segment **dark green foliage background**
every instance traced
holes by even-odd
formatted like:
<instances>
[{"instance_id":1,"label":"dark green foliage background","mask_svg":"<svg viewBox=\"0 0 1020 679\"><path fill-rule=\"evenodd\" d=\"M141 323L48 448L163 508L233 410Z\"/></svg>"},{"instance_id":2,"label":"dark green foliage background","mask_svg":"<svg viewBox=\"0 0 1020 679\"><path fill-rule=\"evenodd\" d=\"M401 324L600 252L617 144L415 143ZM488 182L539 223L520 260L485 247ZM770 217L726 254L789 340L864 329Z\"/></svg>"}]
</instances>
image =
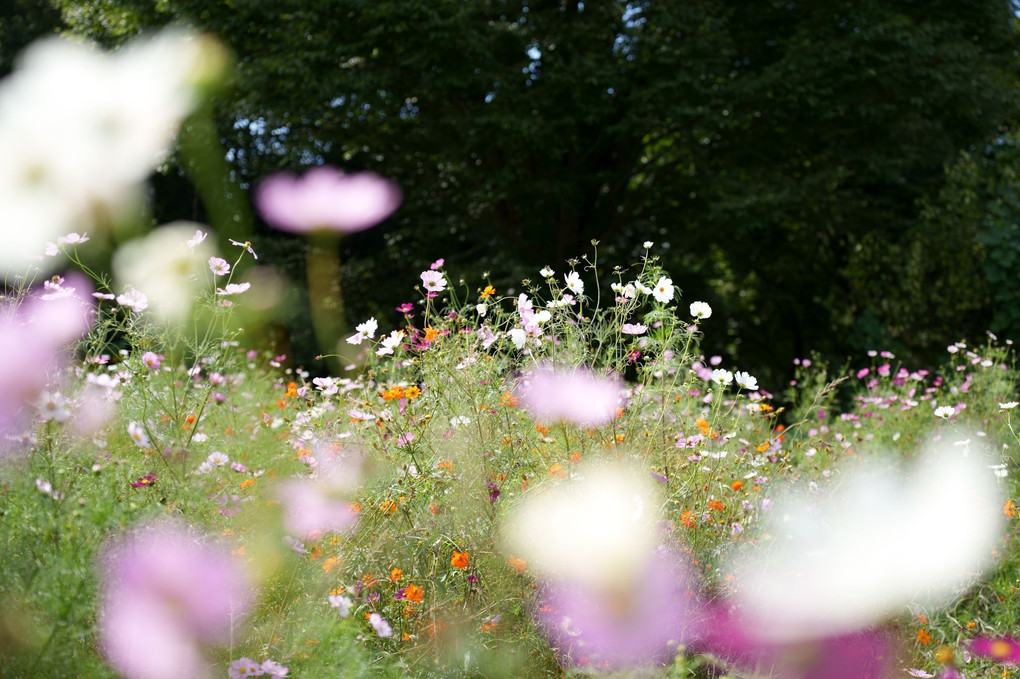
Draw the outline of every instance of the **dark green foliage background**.
<instances>
[{"instance_id":1,"label":"dark green foliage background","mask_svg":"<svg viewBox=\"0 0 1020 679\"><path fill-rule=\"evenodd\" d=\"M406 299L419 271L437 256L475 286L485 270L502 292L547 263L558 269L599 242L599 262L618 262L652 239L687 302L703 298L717 310L707 344L779 388L792 357L816 350L838 359L869 348L891 348L919 361L930 360L952 341L991 328L1016 335L1020 322L1014 264L1019 257L1014 128L1019 104L1016 8L1010 0L754 2L723 0L664 2L485 0L54 0L71 30L113 46L144 30L179 21L217 33L235 53L238 71L231 87L216 104L213 119L237 184L246 191L269 173L330 162L349 170L371 169L398 182L406 195L402 208L381 227L343 241L344 283L351 320L373 314L396 322L395 304ZM204 217L214 198L199 201L181 172L172 170L156 184L155 213L159 219ZM255 224L263 247L289 254L289 273L300 282L303 244ZM313 356L307 333L295 339L299 360ZM39 25L3 23L0 29L25 34Z\"/></svg>"}]
</instances>

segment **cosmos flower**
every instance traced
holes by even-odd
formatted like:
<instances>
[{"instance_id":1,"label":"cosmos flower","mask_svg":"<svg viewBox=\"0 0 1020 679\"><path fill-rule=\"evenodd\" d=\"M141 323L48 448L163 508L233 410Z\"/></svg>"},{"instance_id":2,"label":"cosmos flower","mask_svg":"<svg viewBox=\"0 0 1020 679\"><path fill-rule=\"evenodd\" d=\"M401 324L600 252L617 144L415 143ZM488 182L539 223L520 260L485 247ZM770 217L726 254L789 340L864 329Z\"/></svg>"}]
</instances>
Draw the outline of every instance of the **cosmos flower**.
<instances>
[{"instance_id":1,"label":"cosmos flower","mask_svg":"<svg viewBox=\"0 0 1020 679\"><path fill-rule=\"evenodd\" d=\"M576 271L572 271L565 275L565 287L575 294L580 295L584 294L584 284L579 275Z\"/></svg>"},{"instance_id":2,"label":"cosmos flower","mask_svg":"<svg viewBox=\"0 0 1020 679\"><path fill-rule=\"evenodd\" d=\"M667 303L671 301L675 293L675 289L670 278L663 276L656 283L653 287L651 293L654 298L661 303Z\"/></svg>"},{"instance_id":3,"label":"cosmos flower","mask_svg":"<svg viewBox=\"0 0 1020 679\"><path fill-rule=\"evenodd\" d=\"M534 417L543 423L566 421L580 426L591 427L600 426L613 420L620 404L621 384L616 378L601 377L584 367L563 369L548 364L530 371L523 376L517 388L518 396Z\"/></svg>"},{"instance_id":4,"label":"cosmos flower","mask_svg":"<svg viewBox=\"0 0 1020 679\"><path fill-rule=\"evenodd\" d=\"M551 580L540 587L535 616L563 660L575 664L600 666L617 669L667 661L676 653L678 643L688 645L697 639L701 631L701 604L697 595L697 584L678 555L665 549L649 557L629 582L609 587L600 587L574 581Z\"/></svg>"},{"instance_id":5,"label":"cosmos flower","mask_svg":"<svg viewBox=\"0 0 1020 679\"><path fill-rule=\"evenodd\" d=\"M601 589L630 585L643 573L659 538L656 494L647 474L618 463L582 469L579 474L582 478L556 485L539 494L531 494L511 512L504 526L503 541L506 552L525 559L536 574L548 580L569 582Z\"/></svg>"},{"instance_id":6,"label":"cosmos flower","mask_svg":"<svg viewBox=\"0 0 1020 679\"><path fill-rule=\"evenodd\" d=\"M706 319L712 316L712 311L711 306L704 302L696 301L691 304L689 309L691 316L697 319Z\"/></svg>"},{"instance_id":7,"label":"cosmos flower","mask_svg":"<svg viewBox=\"0 0 1020 679\"><path fill-rule=\"evenodd\" d=\"M209 676L202 648L209 644L224 644L230 642L233 626L243 619L251 604L250 584L245 572L231 557L229 551L178 524L164 522L146 525L108 543L102 551L99 560L100 587L97 632L99 645L108 662L119 673L129 679L169 679Z\"/></svg>"},{"instance_id":8,"label":"cosmos flower","mask_svg":"<svg viewBox=\"0 0 1020 679\"><path fill-rule=\"evenodd\" d=\"M862 461L841 473L840 483L827 496L809 492L791 495L775 502L775 509L767 514L763 534L776 537L753 546L746 545L729 559L741 603L762 637L778 642L848 634L877 624L913 603L934 608L956 596L988 566L1003 527L1002 500L996 477L988 473L986 457L972 442L969 455L961 455L954 435L944 435L936 447L919 456L912 471L906 474L876 460ZM915 556L948 535L953 536L952 549L941 550L937 559L919 559Z\"/></svg>"},{"instance_id":9,"label":"cosmos flower","mask_svg":"<svg viewBox=\"0 0 1020 679\"><path fill-rule=\"evenodd\" d=\"M276 493L283 506L285 530L292 535L305 536L316 531L327 532L340 532L349 528L357 521L358 515L351 508L352 495L361 478L362 461L360 456L352 453L343 454L330 451L323 451L315 456L318 462L315 476L285 481L278 485Z\"/></svg>"},{"instance_id":10,"label":"cosmos flower","mask_svg":"<svg viewBox=\"0 0 1020 679\"><path fill-rule=\"evenodd\" d=\"M441 272L434 270L428 270L420 274L421 281L425 289L431 293L437 293L446 289L447 283L445 277Z\"/></svg>"},{"instance_id":11,"label":"cosmos flower","mask_svg":"<svg viewBox=\"0 0 1020 679\"><path fill-rule=\"evenodd\" d=\"M401 193L395 184L371 172L347 174L331 166L321 166L309 170L300 179L288 174L275 174L263 181L256 190L255 203L264 221L279 229L296 233L306 233L316 231L332 231L342 233L358 232L374 226L388 217L401 203Z\"/></svg>"}]
</instances>

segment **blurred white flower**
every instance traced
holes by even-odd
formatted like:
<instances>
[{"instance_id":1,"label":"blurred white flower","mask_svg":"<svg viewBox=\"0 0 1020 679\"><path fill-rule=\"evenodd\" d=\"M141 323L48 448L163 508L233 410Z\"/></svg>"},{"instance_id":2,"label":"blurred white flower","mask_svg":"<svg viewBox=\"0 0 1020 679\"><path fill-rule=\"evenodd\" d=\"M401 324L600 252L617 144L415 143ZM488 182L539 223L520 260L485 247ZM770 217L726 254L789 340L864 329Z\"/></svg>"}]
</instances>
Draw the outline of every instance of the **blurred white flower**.
<instances>
[{"instance_id":1,"label":"blurred white flower","mask_svg":"<svg viewBox=\"0 0 1020 679\"><path fill-rule=\"evenodd\" d=\"M154 315L159 321L178 322L185 320L208 277L206 269L214 269L215 252L212 245L204 241L189 248L187 239L195 230L196 224L189 222L176 222L155 229L144 237L130 241L119 248L113 257L113 267L117 281L144 292Z\"/></svg>"},{"instance_id":2,"label":"blurred white flower","mask_svg":"<svg viewBox=\"0 0 1020 679\"><path fill-rule=\"evenodd\" d=\"M550 267L546 266L540 270L539 274L545 278L551 278L555 273Z\"/></svg>"},{"instance_id":3,"label":"blurred white flower","mask_svg":"<svg viewBox=\"0 0 1020 679\"><path fill-rule=\"evenodd\" d=\"M1003 403L999 403L999 408L1004 411L1007 410L1011 410L1017 407L1020 403L1013 401Z\"/></svg>"},{"instance_id":4,"label":"blurred white flower","mask_svg":"<svg viewBox=\"0 0 1020 679\"><path fill-rule=\"evenodd\" d=\"M17 69L0 83L0 186L0 222L4 243L0 256L0 268L21 263L27 255L41 254L46 242L71 229L86 228L100 215L99 223L140 198L139 186L167 154L179 123L194 107L204 64L210 54L211 40L170 30L148 39L138 40L113 53L106 54L84 43L61 37L37 41L22 54Z\"/></svg>"},{"instance_id":5,"label":"blurred white flower","mask_svg":"<svg viewBox=\"0 0 1020 679\"><path fill-rule=\"evenodd\" d=\"M991 564L991 556L1003 529L1002 500L996 477L988 472L988 458L977 450L963 457L953 444L958 437L944 436L939 445L919 457L912 471L906 474L875 459L859 461L841 474L841 483L827 496L800 492L777 501L767 517L762 543L739 552L730 561L742 605L757 622L760 637L783 641L838 635L874 625L916 603L933 609L955 597Z\"/></svg>"},{"instance_id":6,"label":"blurred white flower","mask_svg":"<svg viewBox=\"0 0 1020 679\"><path fill-rule=\"evenodd\" d=\"M955 408L952 406L940 406L933 411L935 416L943 419L947 419L955 415Z\"/></svg>"},{"instance_id":7,"label":"blurred white flower","mask_svg":"<svg viewBox=\"0 0 1020 679\"><path fill-rule=\"evenodd\" d=\"M657 501L648 475L619 463L611 463L601 467L582 469L581 479L528 494L523 502L512 511L504 527L504 547L510 554L528 561L529 569L539 576L602 587L632 583L643 571L659 541Z\"/></svg>"}]
</instances>

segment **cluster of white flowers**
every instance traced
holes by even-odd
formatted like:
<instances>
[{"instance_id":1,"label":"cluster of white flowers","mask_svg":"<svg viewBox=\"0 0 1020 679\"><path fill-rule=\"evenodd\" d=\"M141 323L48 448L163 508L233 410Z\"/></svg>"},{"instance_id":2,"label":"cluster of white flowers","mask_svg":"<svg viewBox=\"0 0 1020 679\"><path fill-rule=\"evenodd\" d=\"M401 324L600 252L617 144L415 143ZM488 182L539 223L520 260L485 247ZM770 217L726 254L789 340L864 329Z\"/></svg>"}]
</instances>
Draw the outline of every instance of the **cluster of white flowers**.
<instances>
[{"instance_id":1,"label":"cluster of white flowers","mask_svg":"<svg viewBox=\"0 0 1020 679\"><path fill-rule=\"evenodd\" d=\"M619 282L611 284L611 289L619 295L628 299L634 299L639 292L646 295L651 295L660 303L669 303L675 295L675 288L670 278L662 275L652 287L648 287L639 280L624 284Z\"/></svg>"}]
</instances>

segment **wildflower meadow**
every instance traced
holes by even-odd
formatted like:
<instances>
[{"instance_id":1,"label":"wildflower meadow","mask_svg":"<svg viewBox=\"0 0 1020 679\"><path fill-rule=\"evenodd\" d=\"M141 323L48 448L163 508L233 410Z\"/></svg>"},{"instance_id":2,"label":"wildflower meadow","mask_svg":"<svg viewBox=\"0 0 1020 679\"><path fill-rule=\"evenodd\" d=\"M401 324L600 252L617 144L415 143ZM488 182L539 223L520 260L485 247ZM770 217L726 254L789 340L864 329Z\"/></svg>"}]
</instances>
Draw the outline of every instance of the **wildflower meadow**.
<instances>
[{"instance_id":1,"label":"wildflower meadow","mask_svg":"<svg viewBox=\"0 0 1020 679\"><path fill-rule=\"evenodd\" d=\"M207 35L167 30L110 52L65 38L37 42L0 86L0 263L6 270L0 314L0 676L97 678L450 676L459 677L615 676L824 678L1010 676L1020 662L1020 610L1018 369L1011 340L993 335L949 338L937 365L909 365L881 346L836 365L814 355L788 356L797 377L784 385L759 382L753 365L739 365L702 347L728 323L708 302L684 296L649 240L628 260L603 262L597 241L571 261L553 261L508 289L487 276L466 278L437 251L410 258L397 281L405 302L376 317L349 317L337 274L341 239L383 223L401 204L402 188L386 177L319 164L276 173L209 211L210 221L157 224L147 210L147 178L186 144L174 141L184 120L198 120L232 68L223 46ZM239 217L250 212L305 244L312 328L322 354L311 364L296 363L272 334L274 318L294 301L290 284ZM193 179L211 203L223 169L217 158L192 153Z\"/></svg>"}]
</instances>

